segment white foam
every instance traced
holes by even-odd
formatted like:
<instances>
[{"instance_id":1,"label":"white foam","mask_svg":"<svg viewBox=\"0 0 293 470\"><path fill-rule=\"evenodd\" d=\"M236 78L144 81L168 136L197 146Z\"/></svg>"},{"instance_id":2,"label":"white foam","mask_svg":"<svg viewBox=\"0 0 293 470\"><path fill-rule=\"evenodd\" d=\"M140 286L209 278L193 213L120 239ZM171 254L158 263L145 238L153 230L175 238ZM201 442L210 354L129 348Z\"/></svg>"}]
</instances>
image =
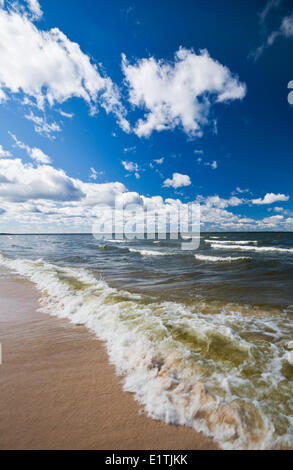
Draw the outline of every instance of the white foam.
<instances>
[{"instance_id":1,"label":"white foam","mask_svg":"<svg viewBox=\"0 0 293 470\"><path fill-rule=\"evenodd\" d=\"M249 240L231 241L233 240L219 240L215 242L212 241L208 239L204 242L211 243L223 244L238 245L246 245L255 244L259 243L257 241Z\"/></svg>"},{"instance_id":2,"label":"white foam","mask_svg":"<svg viewBox=\"0 0 293 470\"><path fill-rule=\"evenodd\" d=\"M105 240L106 242L111 243L127 243L127 240L121 239L108 239L110 240Z\"/></svg>"},{"instance_id":3,"label":"white foam","mask_svg":"<svg viewBox=\"0 0 293 470\"><path fill-rule=\"evenodd\" d=\"M169 252L156 251L154 250L144 250L129 248L129 252L137 253L143 256L168 256L173 254Z\"/></svg>"},{"instance_id":4,"label":"white foam","mask_svg":"<svg viewBox=\"0 0 293 470\"><path fill-rule=\"evenodd\" d=\"M223 449L258 449L269 448L277 442L293 445L291 424L281 437L275 434L273 421L281 416L284 422L283 406L285 402L291 403L291 388L285 388L282 367L285 346L292 337L292 323L281 318L246 316L227 308L216 314L201 313L196 307L192 308L173 302L148 301L140 296L112 288L105 282L83 269L62 267L38 261L8 259L0 254L0 264L31 279L44 294L42 310L50 314L68 318L75 324L82 324L94 331L97 336L106 343L110 359L119 374L124 376L124 390L134 393L136 399L143 405L150 416L171 423L184 424L215 438ZM245 334L262 334L267 331L273 340L264 342L262 349L256 346ZM257 383L253 383L245 372L246 368L252 369L259 378ZM283 403L279 403L273 396L282 393ZM217 348L222 344L216 355L212 355L213 348ZM236 364L230 363L234 356L238 358Z\"/></svg>"},{"instance_id":5,"label":"white foam","mask_svg":"<svg viewBox=\"0 0 293 470\"><path fill-rule=\"evenodd\" d=\"M228 244L226 245L220 244L218 242L214 243L211 243L212 248L217 249L232 249L246 251L267 252L272 252L289 253L293 253L293 248L288 248L271 247L273 246L267 247L262 247L248 246Z\"/></svg>"},{"instance_id":6,"label":"white foam","mask_svg":"<svg viewBox=\"0 0 293 470\"><path fill-rule=\"evenodd\" d=\"M211 262L231 262L244 261L246 260L248 261L252 258L248 257L229 257L231 256L225 257L221 257L205 255L197 255L196 253L195 257L197 260Z\"/></svg>"}]
</instances>

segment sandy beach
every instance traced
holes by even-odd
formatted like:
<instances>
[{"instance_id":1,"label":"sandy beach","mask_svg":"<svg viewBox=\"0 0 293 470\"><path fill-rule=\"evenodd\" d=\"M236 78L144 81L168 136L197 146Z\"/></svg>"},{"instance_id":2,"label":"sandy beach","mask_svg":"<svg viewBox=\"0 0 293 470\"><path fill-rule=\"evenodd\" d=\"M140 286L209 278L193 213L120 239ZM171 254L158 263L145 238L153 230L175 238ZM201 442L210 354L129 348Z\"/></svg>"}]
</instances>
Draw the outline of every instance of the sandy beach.
<instances>
[{"instance_id":1,"label":"sandy beach","mask_svg":"<svg viewBox=\"0 0 293 470\"><path fill-rule=\"evenodd\" d=\"M39 293L28 280L0 280L0 340L2 344L2 356L3 363L0 367L0 449L150 449L217 449L213 441L187 427L168 425L151 419L144 414L141 408L130 393L122 392L122 378L116 376L114 367L108 361L107 353L103 344L90 332L82 326L74 326L68 321L55 318L37 311L39 304Z\"/></svg>"}]
</instances>

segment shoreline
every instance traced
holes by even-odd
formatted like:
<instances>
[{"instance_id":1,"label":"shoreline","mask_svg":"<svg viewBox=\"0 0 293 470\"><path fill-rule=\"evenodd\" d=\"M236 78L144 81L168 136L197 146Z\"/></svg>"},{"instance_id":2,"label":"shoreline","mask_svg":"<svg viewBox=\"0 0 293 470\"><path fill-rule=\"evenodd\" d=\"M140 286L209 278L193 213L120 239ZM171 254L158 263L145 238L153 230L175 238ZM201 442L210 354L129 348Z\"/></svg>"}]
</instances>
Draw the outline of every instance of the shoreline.
<instances>
[{"instance_id":1,"label":"shoreline","mask_svg":"<svg viewBox=\"0 0 293 470\"><path fill-rule=\"evenodd\" d=\"M1 301L0 322L0 341L2 345L2 365L0 365L0 449L76 449L123 450L189 450L218 449L217 444L211 439L188 427L171 425L149 418L131 394L122 390L122 378L116 375L114 366L110 364L104 344L95 337L86 327L73 325L66 319L61 320L38 311L40 294L31 282L24 279L11 280L9 276L7 280L0 279L0 297Z\"/></svg>"}]
</instances>

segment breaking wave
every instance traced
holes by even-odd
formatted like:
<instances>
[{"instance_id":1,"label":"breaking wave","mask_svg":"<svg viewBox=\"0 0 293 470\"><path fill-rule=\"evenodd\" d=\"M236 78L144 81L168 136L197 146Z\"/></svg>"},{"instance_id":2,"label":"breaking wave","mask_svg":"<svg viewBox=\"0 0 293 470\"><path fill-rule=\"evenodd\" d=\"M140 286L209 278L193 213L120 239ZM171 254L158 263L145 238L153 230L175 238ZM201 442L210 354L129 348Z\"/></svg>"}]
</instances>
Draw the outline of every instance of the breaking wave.
<instances>
[{"instance_id":1,"label":"breaking wave","mask_svg":"<svg viewBox=\"0 0 293 470\"><path fill-rule=\"evenodd\" d=\"M243 314L228 305L215 313L203 313L197 304L189 306L177 302L163 301L112 288L103 280L86 269L63 267L38 260L12 259L0 254L0 264L30 279L44 295L42 299L42 311L63 318L68 318L72 323L85 325L106 343L110 360L116 367L117 373L124 377L124 390L133 393L137 401L142 404L150 417L172 423L186 425L213 437L223 449L265 449L274 446L292 446L293 421L291 417L292 409L292 391L289 385L292 378L292 368L286 361L286 345L293 335L292 321L285 316ZM286 374L289 380L284 380Z\"/></svg>"},{"instance_id":2,"label":"breaking wave","mask_svg":"<svg viewBox=\"0 0 293 470\"><path fill-rule=\"evenodd\" d=\"M223 244L216 242L218 243L211 243L212 248L217 249L229 249L246 251L267 252L291 253L293 253L293 248L284 248L269 246L271 247L263 247L249 246L245 246L237 244L238 245L228 244L230 245Z\"/></svg>"},{"instance_id":3,"label":"breaking wave","mask_svg":"<svg viewBox=\"0 0 293 470\"><path fill-rule=\"evenodd\" d=\"M143 256L169 256L173 254L174 253L166 252L151 250L143 250L131 248L129 248L128 251L133 253L137 253Z\"/></svg>"},{"instance_id":4,"label":"breaking wave","mask_svg":"<svg viewBox=\"0 0 293 470\"><path fill-rule=\"evenodd\" d=\"M207 239L206 238L205 242L210 243L223 244L223 245L227 244L234 245L248 245L253 244L253 245L258 243L258 241L250 240L242 240L238 241L226 240L219 240L215 242L211 240Z\"/></svg>"},{"instance_id":5,"label":"breaking wave","mask_svg":"<svg viewBox=\"0 0 293 470\"><path fill-rule=\"evenodd\" d=\"M206 255L197 255L196 253L195 258L200 261L213 262L230 262L245 261L249 261L252 259L249 257L232 257L228 256L226 257L222 257Z\"/></svg>"}]
</instances>

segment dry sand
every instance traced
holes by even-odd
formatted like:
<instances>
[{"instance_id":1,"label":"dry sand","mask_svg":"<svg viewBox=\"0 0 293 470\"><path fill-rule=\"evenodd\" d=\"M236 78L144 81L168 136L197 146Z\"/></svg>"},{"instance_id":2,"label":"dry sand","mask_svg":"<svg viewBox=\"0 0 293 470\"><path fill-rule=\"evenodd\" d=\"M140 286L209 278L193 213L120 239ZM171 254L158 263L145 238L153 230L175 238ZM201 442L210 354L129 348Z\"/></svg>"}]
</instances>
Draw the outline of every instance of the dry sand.
<instances>
[{"instance_id":1,"label":"dry sand","mask_svg":"<svg viewBox=\"0 0 293 470\"><path fill-rule=\"evenodd\" d=\"M0 340L3 352L3 363L0 367L0 449L106 449L110 450L159 449L216 449L213 441L187 427L168 425L151 419L142 413L141 407L134 400L132 395L122 391L121 378L116 376L114 366L110 365L104 345L86 328L72 325L69 321L57 319L36 311L39 306L39 295L31 283L24 280L7 280L0 280Z\"/></svg>"}]
</instances>

